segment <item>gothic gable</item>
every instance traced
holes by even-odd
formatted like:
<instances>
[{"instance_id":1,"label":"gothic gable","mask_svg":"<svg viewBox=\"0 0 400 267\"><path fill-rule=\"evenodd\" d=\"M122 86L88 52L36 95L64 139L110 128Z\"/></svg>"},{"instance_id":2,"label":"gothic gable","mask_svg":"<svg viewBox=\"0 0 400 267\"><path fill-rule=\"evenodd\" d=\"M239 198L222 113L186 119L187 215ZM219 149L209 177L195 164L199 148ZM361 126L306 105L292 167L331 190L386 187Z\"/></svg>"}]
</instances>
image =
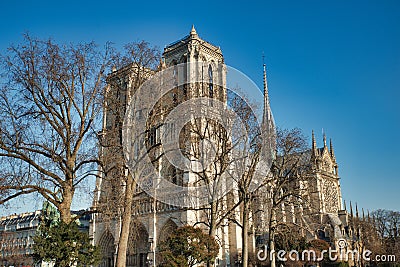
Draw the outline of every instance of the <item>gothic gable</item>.
<instances>
[{"instance_id":1,"label":"gothic gable","mask_svg":"<svg viewBox=\"0 0 400 267\"><path fill-rule=\"evenodd\" d=\"M320 157L321 163L321 170L322 170L329 173L335 174L335 170L334 165L335 167L336 163L332 158L330 152L329 152L327 147L323 147L321 153L321 159Z\"/></svg>"}]
</instances>

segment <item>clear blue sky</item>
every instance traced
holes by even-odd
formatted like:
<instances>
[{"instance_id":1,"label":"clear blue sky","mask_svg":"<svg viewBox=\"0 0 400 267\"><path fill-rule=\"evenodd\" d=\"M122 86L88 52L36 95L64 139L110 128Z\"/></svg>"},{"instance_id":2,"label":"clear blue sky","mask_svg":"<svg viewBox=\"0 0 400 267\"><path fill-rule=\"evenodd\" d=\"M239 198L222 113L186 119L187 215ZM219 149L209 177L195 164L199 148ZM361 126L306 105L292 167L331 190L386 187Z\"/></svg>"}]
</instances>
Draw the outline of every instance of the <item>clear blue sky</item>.
<instances>
[{"instance_id":1,"label":"clear blue sky","mask_svg":"<svg viewBox=\"0 0 400 267\"><path fill-rule=\"evenodd\" d=\"M359 207L372 210L380 208L400 210L400 142L400 25L400 1L377 0L349 1L263 1L246 3L242 1L230 1L226 3L215 1L85 1L71 0L67 1L3 1L0 5L0 50L4 51L11 43L18 43L21 39L21 34L27 31L42 38L52 37L58 41L94 41L100 44L111 41L119 47L128 42L144 39L161 48L189 33L191 25L195 24L198 34L203 38L221 47L225 57L226 63L244 72L262 87L262 51L266 57L271 103L277 125L284 127L301 127L309 137L313 128L322 146L322 128L333 141L341 178L343 197L348 201L358 202Z\"/></svg>"}]
</instances>

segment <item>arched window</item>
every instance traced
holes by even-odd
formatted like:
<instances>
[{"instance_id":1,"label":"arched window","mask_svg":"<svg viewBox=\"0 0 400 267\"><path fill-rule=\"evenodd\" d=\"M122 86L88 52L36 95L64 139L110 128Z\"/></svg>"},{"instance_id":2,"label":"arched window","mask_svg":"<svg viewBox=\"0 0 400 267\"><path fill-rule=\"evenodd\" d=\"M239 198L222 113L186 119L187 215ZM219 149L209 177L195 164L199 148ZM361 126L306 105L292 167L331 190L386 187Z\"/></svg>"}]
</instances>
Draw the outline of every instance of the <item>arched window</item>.
<instances>
[{"instance_id":1,"label":"arched window","mask_svg":"<svg viewBox=\"0 0 400 267\"><path fill-rule=\"evenodd\" d=\"M172 183L181 186L183 183L183 178L182 171L178 170L173 166L169 166L167 170L167 180Z\"/></svg>"},{"instance_id":2,"label":"arched window","mask_svg":"<svg viewBox=\"0 0 400 267\"><path fill-rule=\"evenodd\" d=\"M177 184L177 177L176 168L172 167L171 173L172 183Z\"/></svg>"},{"instance_id":3,"label":"arched window","mask_svg":"<svg viewBox=\"0 0 400 267\"><path fill-rule=\"evenodd\" d=\"M326 234L324 230L320 229L318 229L317 234L318 234L318 238L324 240L326 238Z\"/></svg>"},{"instance_id":4,"label":"arched window","mask_svg":"<svg viewBox=\"0 0 400 267\"><path fill-rule=\"evenodd\" d=\"M172 101L174 106L176 106L178 103L178 98L176 93L174 91L172 94Z\"/></svg>"},{"instance_id":5,"label":"arched window","mask_svg":"<svg viewBox=\"0 0 400 267\"><path fill-rule=\"evenodd\" d=\"M182 76L183 80L182 84L184 84L188 83L187 67L186 62L187 64L187 58L186 56L182 56L180 60L181 65L180 66L183 77Z\"/></svg>"},{"instance_id":6,"label":"arched window","mask_svg":"<svg viewBox=\"0 0 400 267\"><path fill-rule=\"evenodd\" d=\"M176 86L178 83L178 68L176 60L175 59L172 63L173 67L173 79Z\"/></svg>"},{"instance_id":7,"label":"arched window","mask_svg":"<svg viewBox=\"0 0 400 267\"><path fill-rule=\"evenodd\" d=\"M212 67L210 64L208 69L209 83L209 97L212 98L213 98L214 93L213 88L214 90L213 85L213 72Z\"/></svg>"}]
</instances>

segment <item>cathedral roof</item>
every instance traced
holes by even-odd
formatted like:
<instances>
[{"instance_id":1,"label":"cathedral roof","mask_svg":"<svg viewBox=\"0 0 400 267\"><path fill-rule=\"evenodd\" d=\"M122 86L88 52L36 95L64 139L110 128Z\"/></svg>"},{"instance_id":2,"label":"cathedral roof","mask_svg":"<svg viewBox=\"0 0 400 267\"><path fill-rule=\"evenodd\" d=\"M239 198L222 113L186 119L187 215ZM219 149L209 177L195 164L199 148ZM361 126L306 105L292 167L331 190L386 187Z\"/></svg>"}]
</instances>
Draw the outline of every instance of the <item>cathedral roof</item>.
<instances>
[{"instance_id":1,"label":"cathedral roof","mask_svg":"<svg viewBox=\"0 0 400 267\"><path fill-rule=\"evenodd\" d=\"M197 33L193 25L189 34L182 38L166 46L164 50L164 54L172 51L182 46L184 46L194 41L194 42L198 42L200 45L212 50L215 52L222 54L220 47L214 45L200 38Z\"/></svg>"},{"instance_id":2,"label":"cathedral roof","mask_svg":"<svg viewBox=\"0 0 400 267\"><path fill-rule=\"evenodd\" d=\"M311 150L307 150L307 151L295 153L293 153L289 155L285 155L284 157L280 156L277 157L277 160L278 164L281 164L285 156L286 165L287 164L288 168L291 168L293 166L290 164L295 164L299 167L302 168L307 167L311 167L310 162L311 164Z\"/></svg>"},{"instance_id":3,"label":"cathedral roof","mask_svg":"<svg viewBox=\"0 0 400 267\"><path fill-rule=\"evenodd\" d=\"M300 169L305 170L314 166L318 166L319 165L315 165L315 157L313 156L313 152L312 148L302 152L293 153L285 156L285 160L289 167L295 162L295 163ZM317 155L318 160L322 161L327 157L331 160L332 164L331 167L335 165L335 161L330 154L328 150L326 155L325 153L324 155L325 147L320 147L322 148L315 148L318 152L318 157ZM282 164L283 157L278 155L277 160L278 164ZM324 170L330 172L332 171L330 170L326 170L324 166L319 166L323 169L320 170Z\"/></svg>"}]
</instances>

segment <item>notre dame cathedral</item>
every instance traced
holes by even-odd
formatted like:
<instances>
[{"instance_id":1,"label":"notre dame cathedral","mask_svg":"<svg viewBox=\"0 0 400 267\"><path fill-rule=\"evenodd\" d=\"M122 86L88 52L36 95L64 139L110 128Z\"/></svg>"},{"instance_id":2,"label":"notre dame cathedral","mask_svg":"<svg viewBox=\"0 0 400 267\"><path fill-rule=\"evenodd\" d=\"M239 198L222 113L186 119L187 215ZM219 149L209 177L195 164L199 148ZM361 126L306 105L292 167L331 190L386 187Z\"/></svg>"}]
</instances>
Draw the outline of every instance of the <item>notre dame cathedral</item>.
<instances>
[{"instance_id":1,"label":"notre dame cathedral","mask_svg":"<svg viewBox=\"0 0 400 267\"><path fill-rule=\"evenodd\" d=\"M308 180L307 194L308 200L313 206L312 212L300 207L286 207L283 202L278 220L299 222L299 219L288 215L287 210L299 209L300 215L305 217L309 215L313 218L312 222L304 218L303 223L310 230L303 234L309 238L317 238L329 240L334 243L337 239L350 237L353 231L349 214L342 205L342 199L338 169L332 142L327 143L325 135L323 139L323 147L318 147L313 132L312 137L312 148L305 153L307 164L312 170L311 176ZM132 223L129 239L126 266L158 266L157 246L164 240L178 227L184 225L200 225L205 218L199 211L184 208L157 200L153 197L143 192L137 186L132 213ZM223 69L212 69L215 64L224 64L224 58L220 48L200 38L193 26L189 35L165 47L162 56L161 69L170 67L180 63L202 62L201 66L209 66L206 70L208 82L212 84L213 79L220 79L224 84L225 74ZM108 205L112 214L117 214L112 219L105 219L104 215L100 213L93 216L90 232L95 244L99 246L102 252L103 260L100 266L109 267L114 266L121 222L117 212L112 213L113 208L117 209L109 198L110 187L117 191L124 187L121 181L121 188L109 182L110 179L104 176L97 177L93 208L102 205ZM215 262L215 266L237 266L241 256L241 229L235 222L227 220L219 225L216 234L220 248L218 256ZM134 93L129 90L134 75L135 69L129 66L112 72L109 78L109 90L125 92L114 95L127 105ZM268 214L258 214L252 217L249 246L251 251L256 252L257 248L265 244L268 234L266 230L269 222ZM162 163L159 167L161 173L166 176L170 176L172 183L186 187L193 179L172 166ZM103 120L103 138L107 139L120 138L109 133L109 129L113 127L114 116L110 110L105 109ZM217 97L221 101L226 101L226 93L209 86L208 97ZM172 97L183 97L190 98L192 94L185 88L177 88ZM104 147L102 152L111 156L120 153ZM258 200L257 206L268 205L268 198ZM264 94L268 94L265 70L264 67ZM155 128L153 135L151 130L149 139L157 139L158 135ZM109 164L115 164L112 159Z\"/></svg>"}]
</instances>

